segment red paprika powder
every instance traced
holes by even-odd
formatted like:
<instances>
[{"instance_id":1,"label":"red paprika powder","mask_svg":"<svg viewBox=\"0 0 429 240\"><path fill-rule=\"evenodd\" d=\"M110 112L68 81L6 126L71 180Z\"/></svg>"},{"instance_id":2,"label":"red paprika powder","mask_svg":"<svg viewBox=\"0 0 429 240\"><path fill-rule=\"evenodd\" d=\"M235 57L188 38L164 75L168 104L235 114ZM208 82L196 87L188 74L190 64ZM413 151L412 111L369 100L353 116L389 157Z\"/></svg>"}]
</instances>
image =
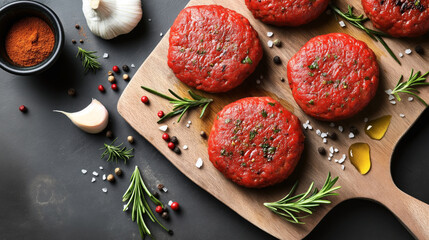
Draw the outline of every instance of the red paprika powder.
<instances>
[{"instance_id":1,"label":"red paprika powder","mask_svg":"<svg viewBox=\"0 0 429 240\"><path fill-rule=\"evenodd\" d=\"M55 37L53 31L45 21L37 17L26 17L13 24L6 36L5 43L6 52L13 63L19 66L30 67L38 64L45 60L49 56L53 49L55 42Z\"/></svg>"}]
</instances>

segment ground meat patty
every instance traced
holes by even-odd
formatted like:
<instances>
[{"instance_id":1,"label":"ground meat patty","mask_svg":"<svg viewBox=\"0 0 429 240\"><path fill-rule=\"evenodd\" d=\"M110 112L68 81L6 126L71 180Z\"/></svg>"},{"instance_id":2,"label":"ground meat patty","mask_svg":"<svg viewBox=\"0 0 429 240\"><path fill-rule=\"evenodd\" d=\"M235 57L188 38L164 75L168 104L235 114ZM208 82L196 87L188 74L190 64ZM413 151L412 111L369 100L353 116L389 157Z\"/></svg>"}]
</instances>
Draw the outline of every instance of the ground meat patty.
<instances>
[{"instance_id":1,"label":"ground meat patty","mask_svg":"<svg viewBox=\"0 0 429 240\"><path fill-rule=\"evenodd\" d=\"M276 101L269 97L251 97L239 100L226 106L223 110L218 113L208 140L208 146L209 158L213 165L228 178L240 185L252 188L260 188L272 185L283 181L291 174L299 160L304 147L304 136L301 129L299 119L283 107Z\"/></svg>"},{"instance_id":2,"label":"ground meat patty","mask_svg":"<svg viewBox=\"0 0 429 240\"><path fill-rule=\"evenodd\" d=\"M318 119L334 121L344 119L352 116L357 113L365 107L375 95L378 86L379 76L379 67L376 61L376 57L371 49L363 42L343 33L334 33L315 37L305 44L290 60L287 67L287 72L289 84L296 102L302 109L306 113Z\"/></svg>"},{"instance_id":3,"label":"ground meat patty","mask_svg":"<svg viewBox=\"0 0 429 240\"><path fill-rule=\"evenodd\" d=\"M205 5L188 7L181 11L170 30L168 57L168 64L175 74L177 78L188 85L207 92L225 92L240 85L255 69L262 57L263 53L257 32L253 29L249 22L246 18L232 10L216 5Z\"/></svg>"},{"instance_id":4,"label":"ground meat patty","mask_svg":"<svg viewBox=\"0 0 429 240\"><path fill-rule=\"evenodd\" d=\"M309 23L318 17L328 6L329 0L244 0L248 8L253 14L255 18L259 19L263 22L279 26L297 26Z\"/></svg>"},{"instance_id":5,"label":"ground meat patty","mask_svg":"<svg viewBox=\"0 0 429 240\"><path fill-rule=\"evenodd\" d=\"M415 37L420 36L429 31L429 0L362 0L362 4L365 12L371 20L375 27L395 37Z\"/></svg>"}]
</instances>

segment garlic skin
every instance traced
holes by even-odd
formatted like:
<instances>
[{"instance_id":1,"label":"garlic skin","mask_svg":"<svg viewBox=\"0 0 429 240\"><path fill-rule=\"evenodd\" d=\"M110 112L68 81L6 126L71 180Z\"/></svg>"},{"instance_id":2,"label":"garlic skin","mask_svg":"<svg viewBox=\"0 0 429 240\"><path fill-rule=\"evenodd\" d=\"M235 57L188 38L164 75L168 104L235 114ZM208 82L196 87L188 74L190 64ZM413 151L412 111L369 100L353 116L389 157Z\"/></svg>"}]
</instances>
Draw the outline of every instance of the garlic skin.
<instances>
[{"instance_id":1,"label":"garlic skin","mask_svg":"<svg viewBox=\"0 0 429 240\"><path fill-rule=\"evenodd\" d=\"M107 40L112 39L119 35L131 32L141 20L142 16L141 0L82 0L82 9L89 28L95 35Z\"/></svg>"},{"instance_id":2,"label":"garlic skin","mask_svg":"<svg viewBox=\"0 0 429 240\"><path fill-rule=\"evenodd\" d=\"M58 110L53 111L56 112L62 113L68 117L75 125L84 131L88 133L94 134L99 133L105 129L108 123L108 119L109 115L107 110L102 103L95 99L92 99L92 101L87 107L80 111L72 113L70 113Z\"/></svg>"}]
</instances>

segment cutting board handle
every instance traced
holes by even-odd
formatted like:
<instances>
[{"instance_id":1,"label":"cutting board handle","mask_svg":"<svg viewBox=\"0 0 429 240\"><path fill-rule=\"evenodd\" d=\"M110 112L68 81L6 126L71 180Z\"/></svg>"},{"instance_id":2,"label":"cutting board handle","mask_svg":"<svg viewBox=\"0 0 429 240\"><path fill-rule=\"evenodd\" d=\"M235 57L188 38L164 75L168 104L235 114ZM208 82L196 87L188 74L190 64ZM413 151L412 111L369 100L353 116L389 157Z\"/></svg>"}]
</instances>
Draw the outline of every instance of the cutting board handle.
<instances>
[{"instance_id":1,"label":"cutting board handle","mask_svg":"<svg viewBox=\"0 0 429 240\"><path fill-rule=\"evenodd\" d=\"M417 239L429 239L429 205L407 194L402 191L391 181L391 186L384 186L379 194L373 199L379 202L388 208L397 217L413 236Z\"/></svg>"}]
</instances>

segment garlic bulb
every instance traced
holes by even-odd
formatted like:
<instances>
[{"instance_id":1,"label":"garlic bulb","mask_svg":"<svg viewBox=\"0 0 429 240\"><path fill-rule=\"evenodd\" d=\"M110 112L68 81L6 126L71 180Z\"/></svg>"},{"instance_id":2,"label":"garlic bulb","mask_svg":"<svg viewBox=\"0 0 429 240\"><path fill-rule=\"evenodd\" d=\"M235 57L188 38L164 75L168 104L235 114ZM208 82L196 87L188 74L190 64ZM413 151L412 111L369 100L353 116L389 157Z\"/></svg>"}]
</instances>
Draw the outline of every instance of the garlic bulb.
<instances>
[{"instance_id":1,"label":"garlic bulb","mask_svg":"<svg viewBox=\"0 0 429 240\"><path fill-rule=\"evenodd\" d=\"M75 125L84 131L93 134L99 133L105 129L108 123L108 112L104 105L97 100L92 98L92 101L87 107L80 111L72 113L64 112L65 111L53 110L56 112L62 113L68 117Z\"/></svg>"},{"instance_id":2,"label":"garlic bulb","mask_svg":"<svg viewBox=\"0 0 429 240\"><path fill-rule=\"evenodd\" d=\"M111 39L119 35L131 32L138 24L142 17L141 0L82 0L83 4L82 8L89 28L94 34L104 39Z\"/></svg>"}]
</instances>

